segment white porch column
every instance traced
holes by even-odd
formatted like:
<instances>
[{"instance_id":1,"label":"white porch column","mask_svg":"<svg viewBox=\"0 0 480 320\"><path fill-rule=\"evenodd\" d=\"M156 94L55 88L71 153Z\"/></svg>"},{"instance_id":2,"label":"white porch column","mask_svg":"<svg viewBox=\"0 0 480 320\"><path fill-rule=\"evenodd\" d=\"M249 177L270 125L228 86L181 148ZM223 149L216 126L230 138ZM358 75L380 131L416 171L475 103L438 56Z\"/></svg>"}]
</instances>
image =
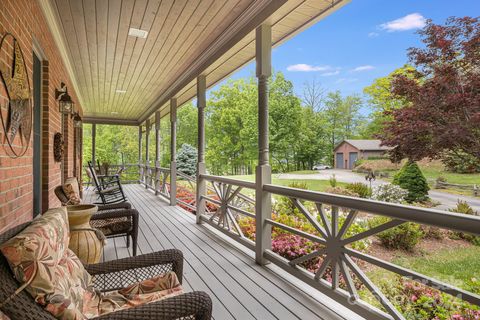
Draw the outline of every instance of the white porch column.
<instances>
[{"instance_id":1,"label":"white porch column","mask_svg":"<svg viewBox=\"0 0 480 320\"><path fill-rule=\"evenodd\" d=\"M176 127L177 105L177 101L175 97L170 100L170 110L171 132L171 146L170 150L171 154L170 175L170 205L175 206L176 204Z\"/></svg>"},{"instance_id":2,"label":"white porch column","mask_svg":"<svg viewBox=\"0 0 480 320\"><path fill-rule=\"evenodd\" d=\"M204 112L206 104L206 78L204 75L200 75L197 79L197 97L198 119L198 155L197 162L196 205L196 220L197 224L201 224L201 217L205 212L205 201L202 196L206 195L206 181L200 176L206 173L205 154L205 116Z\"/></svg>"},{"instance_id":3,"label":"white porch column","mask_svg":"<svg viewBox=\"0 0 480 320\"><path fill-rule=\"evenodd\" d=\"M271 183L271 168L269 164L269 134L268 87L268 80L271 75L271 25L263 24L256 29L256 75L258 79L258 146L259 150L258 159L258 165L256 169L256 190L255 194L256 204L256 262L261 265L267 264L267 260L263 257L264 251L271 248L271 227L265 220L271 218L271 194L267 192L263 191L263 185Z\"/></svg>"},{"instance_id":4,"label":"white porch column","mask_svg":"<svg viewBox=\"0 0 480 320\"><path fill-rule=\"evenodd\" d=\"M143 180L144 175L144 171L142 165L142 133L142 125L138 126L138 158L139 176L139 183L141 184Z\"/></svg>"},{"instance_id":5,"label":"white porch column","mask_svg":"<svg viewBox=\"0 0 480 320\"><path fill-rule=\"evenodd\" d=\"M159 169L160 165L160 148L161 144L160 137L160 122L161 118L160 113L158 110L155 114L155 194L157 195L158 193L160 177L160 173Z\"/></svg>"},{"instance_id":6,"label":"white porch column","mask_svg":"<svg viewBox=\"0 0 480 320\"><path fill-rule=\"evenodd\" d=\"M145 133L145 139L146 143L145 152L145 172L144 170L145 176L145 186L148 190L148 179L151 179L151 170L148 168L150 167L149 156L150 130L150 120L148 119L146 120Z\"/></svg>"}]
</instances>

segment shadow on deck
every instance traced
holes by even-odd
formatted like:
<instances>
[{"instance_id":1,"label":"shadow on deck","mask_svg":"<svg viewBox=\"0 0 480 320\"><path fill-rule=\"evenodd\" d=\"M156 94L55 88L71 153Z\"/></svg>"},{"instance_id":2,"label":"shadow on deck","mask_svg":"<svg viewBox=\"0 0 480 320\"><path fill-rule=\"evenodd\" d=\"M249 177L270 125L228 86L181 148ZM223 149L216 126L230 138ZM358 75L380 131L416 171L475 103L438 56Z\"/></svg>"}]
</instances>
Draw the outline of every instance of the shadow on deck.
<instances>
[{"instance_id":1,"label":"shadow on deck","mask_svg":"<svg viewBox=\"0 0 480 320\"><path fill-rule=\"evenodd\" d=\"M262 267L256 264L253 258L253 254L209 226L196 224L194 215L178 207L169 206L167 202L138 184L132 184L124 186L129 202L140 212L140 226L138 242L138 254L142 254L172 248L180 249L185 257L183 285L186 291L198 290L207 292L213 300L213 317L218 320L231 319L329 319L362 319L334 301L292 277L275 266ZM126 257L131 255L124 238L109 239L104 252L104 261ZM87 191L84 197L88 202L93 202L95 196L93 192Z\"/></svg>"}]
</instances>

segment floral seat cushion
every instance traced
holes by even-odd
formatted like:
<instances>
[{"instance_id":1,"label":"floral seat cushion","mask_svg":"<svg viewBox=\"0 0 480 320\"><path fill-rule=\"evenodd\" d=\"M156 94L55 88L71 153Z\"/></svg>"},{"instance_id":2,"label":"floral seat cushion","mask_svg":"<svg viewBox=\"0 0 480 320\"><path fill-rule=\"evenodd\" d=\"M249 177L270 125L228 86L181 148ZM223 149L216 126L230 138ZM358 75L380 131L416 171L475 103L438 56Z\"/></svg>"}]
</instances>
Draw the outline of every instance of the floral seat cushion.
<instances>
[{"instance_id":1,"label":"floral seat cushion","mask_svg":"<svg viewBox=\"0 0 480 320\"><path fill-rule=\"evenodd\" d=\"M134 307L148 303L157 301L184 293L182 287L178 280L177 276L173 271L168 273L146 280L133 284L123 289L103 294L96 299L92 299L84 308L84 314L86 318L93 318L105 314Z\"/></svg>"},{"instance_id":2,"label":"floral seat cushion","mask_svg":"<svg viewBox=\"0 0 480 320\"><path fill-rule=\"evenodd\" d=\"M176 276L173 272L134 284L122 290L106 293L101 293L95 290L93 286L92 278L78 258L68 247L69 239L69 231L66 207L49 210L42 216L31 223L28 227L11 239L0 246L0 250L7 260L15 277L25 288L39 304L57 318L72 320L92 318L107 313L132 307L166 298L184 292Z\"/></svg>"}]
</instances>

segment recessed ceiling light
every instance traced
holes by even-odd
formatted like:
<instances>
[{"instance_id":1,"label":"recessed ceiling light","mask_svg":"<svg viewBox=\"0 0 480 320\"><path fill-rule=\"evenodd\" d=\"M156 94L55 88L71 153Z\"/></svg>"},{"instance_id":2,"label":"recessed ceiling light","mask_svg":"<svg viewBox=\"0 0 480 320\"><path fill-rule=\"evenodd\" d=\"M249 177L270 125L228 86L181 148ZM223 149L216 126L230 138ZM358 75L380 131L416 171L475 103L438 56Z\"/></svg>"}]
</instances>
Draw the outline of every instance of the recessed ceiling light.
<instances>
[{"instance_id":1,"label":"recessed ceiling light","mask_svg":"<svg viewBox=\"0 0 480 320\"><path fill-rule=\"evenodd\" d=\"M135 28L130 28L129 31L129 36L131 36L139 38L147 38L148 32L148 31Z\"/></svg>"},{"instance_id":2,"label":"recessed ceiling light","mask_svg":"<svg viewBox=\"0 0 480 320\"><path fill-rule=\"evenodd\" d=\"M117 89L116 92L116 93L120 93L121 94L126 93L126 90Z\"/></svg>"}]
</instances>

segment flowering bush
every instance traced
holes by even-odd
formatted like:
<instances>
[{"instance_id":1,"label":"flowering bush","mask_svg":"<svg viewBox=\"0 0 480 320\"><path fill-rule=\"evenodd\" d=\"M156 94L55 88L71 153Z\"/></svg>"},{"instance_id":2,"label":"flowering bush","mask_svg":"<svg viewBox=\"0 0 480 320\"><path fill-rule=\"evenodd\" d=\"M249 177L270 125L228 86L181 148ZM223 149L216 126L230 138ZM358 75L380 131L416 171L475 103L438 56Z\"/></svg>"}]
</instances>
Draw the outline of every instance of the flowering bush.
<instances>
[{"instance_id":1,"label":"flowering bush","mask_svg":"<svg viewBox=\"0 0 480 320\"><path fill-rule=\"evenodd\" d=\"M396 185L390 184L383 184L373 188L372 199L380 201L388 202L393 203L402 203L407 195L408 195L408 191L407 191Z\"/></svg>"},{"instance_id":2,"label":"flowering bush","mask_svg":"<svg viewBox=\"0 0 480 320\"><path fill-rule=\"evenodd\" d=\"M310 253L321 248L322 246L306 239L292 234L285 233L279 234L273 238L272 243L272 251L289 260L295 259ZM315 272L318 269L321 258L317 257L302 263L301 266L311 272Z\"/></svg>"},{"instance_id":3,"label":"flowering bush","mask_svg":"<svg viewBox=\"0 0 480 320\"><path fill-rule=\"evenodd\" d=\"M479 308L464 301L418 282L398 276L395 281L389 280L384 281L380 286L387 297L404 316L406 319L417 320L476 320L480 319L480 313Z\"/></svg>"}]
</instances>

